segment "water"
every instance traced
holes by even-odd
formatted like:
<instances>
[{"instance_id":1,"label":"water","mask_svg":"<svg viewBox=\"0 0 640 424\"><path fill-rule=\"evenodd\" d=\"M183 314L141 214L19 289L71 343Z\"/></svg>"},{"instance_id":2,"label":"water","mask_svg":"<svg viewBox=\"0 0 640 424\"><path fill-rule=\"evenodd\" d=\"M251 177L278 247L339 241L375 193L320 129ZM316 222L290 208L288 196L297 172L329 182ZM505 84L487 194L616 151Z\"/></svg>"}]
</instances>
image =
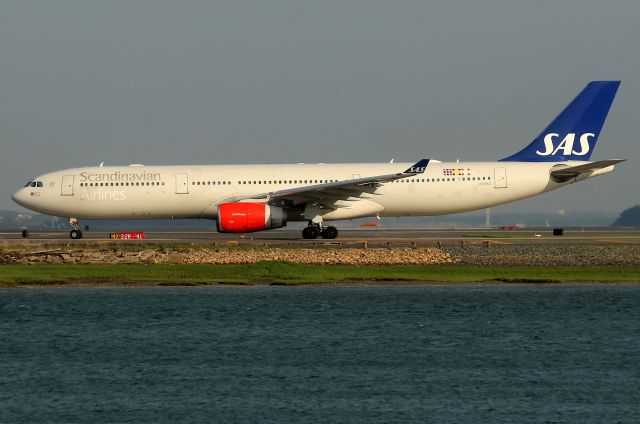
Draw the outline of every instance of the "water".
<instances>
[{"instance_id":1,"label":"water","mask_svg":"<svg viewBox=\"0 0 640 424\"><path fill-rule=\"evenodd\" d=\"M627 285L559 286L467 286L365 287L246 287L90 289L84 288L0 289L0 423L53 422L69 423L132 422L174 423L179 422L386 422L595 422L640 422L640 286Z\"/></svg>"}]
</instances>

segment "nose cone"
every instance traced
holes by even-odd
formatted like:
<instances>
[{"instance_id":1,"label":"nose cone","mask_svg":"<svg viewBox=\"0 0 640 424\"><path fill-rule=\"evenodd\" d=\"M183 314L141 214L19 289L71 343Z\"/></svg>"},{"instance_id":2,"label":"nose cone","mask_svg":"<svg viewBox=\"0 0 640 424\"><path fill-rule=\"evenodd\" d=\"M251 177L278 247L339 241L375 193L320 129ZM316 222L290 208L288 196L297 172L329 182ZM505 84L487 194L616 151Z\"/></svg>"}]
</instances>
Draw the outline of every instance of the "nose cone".
<instances>
[{"instance_id":1,"label":"nose cone","mask_svg":"<svg viewBox=\"0 0 640 424\"><path fill-rule=\"evenodd\" d=\"M21 206L26 207L28 207L26 203L27 203L26 199L27 195L24 189L19 189L21 190L16 191L11 197L13 201Z\"/></svg>"}]
</instances>

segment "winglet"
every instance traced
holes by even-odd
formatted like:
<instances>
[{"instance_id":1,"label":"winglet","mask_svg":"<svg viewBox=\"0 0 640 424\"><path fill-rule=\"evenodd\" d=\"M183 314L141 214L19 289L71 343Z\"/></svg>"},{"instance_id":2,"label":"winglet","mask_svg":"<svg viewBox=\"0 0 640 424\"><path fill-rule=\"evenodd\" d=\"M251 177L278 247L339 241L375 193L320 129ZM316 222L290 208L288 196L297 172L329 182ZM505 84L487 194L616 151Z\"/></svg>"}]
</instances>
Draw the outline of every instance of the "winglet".
<instances>
[{"instance_id":1,"label":"winglet","mask_svg":"<svg viewBox=\"0 0 640 424\"><path fill-rule=\"evenodd\" d=\"M417 174L424 173L425 170L429 162L429 159L423 159L418 162L403 172L403 174Z\"/></svg>"}]
</instances>

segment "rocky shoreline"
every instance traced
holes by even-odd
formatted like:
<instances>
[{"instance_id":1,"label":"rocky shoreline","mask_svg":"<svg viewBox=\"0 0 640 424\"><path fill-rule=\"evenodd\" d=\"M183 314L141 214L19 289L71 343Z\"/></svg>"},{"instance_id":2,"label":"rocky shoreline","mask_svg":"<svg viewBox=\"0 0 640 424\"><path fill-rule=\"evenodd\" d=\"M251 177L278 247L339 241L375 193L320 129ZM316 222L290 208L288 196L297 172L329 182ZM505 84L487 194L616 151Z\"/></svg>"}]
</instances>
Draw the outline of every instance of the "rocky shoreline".
<instances>
[{"instance_id":1,"label":"rocky shoreline","mask_svg":"<svg viewBox=\"0 0 640 424\"><path fill-rule=\"evenodd\" d=\"M278 261L305 264L380 265L432 265L436 264L502 266L640 266L640 245L624 245L485 245L460 246L449 245L438 248L374 248L370 249L338 248L219 248L206 246L165 248L144 248L129 250L90 248L82 250L75 249L31 250L6 250L0 253L0 264L249 264L264 261Z\"/></svg>"},{"instance_id":2,"label":"rocky shoreline","mask_svg":"<svg viewBox=\"0 0 640 424\"><path fill-rule=\"evenodd\" d=\"M459 259L461 264L491 266L539 266L543 267L562 266L640 266L640 245L636 244L578 245L566 245L494 245L486 246L474 245L462 247L458 246L443 246L442 250Z\"/></svg>"},{"instance_id":3,"label":"rocky shoreline","mask_svg":"<svg viewBox=\"0 0 640 424\"><path fill-rule=\"evenodd\" d=\"M232 248L188 248L186 249L171 249L128 251L98 250L60 250L35 252L21 251L6 252L0 255L0 263L9 264L249 264L266 261L288 262L302 264L385 265L415 265L448 264L459 262L451 254L435 248L363 249L311 249L289 248L258 248L254 249Z\"/></svg>"}]
</instances>

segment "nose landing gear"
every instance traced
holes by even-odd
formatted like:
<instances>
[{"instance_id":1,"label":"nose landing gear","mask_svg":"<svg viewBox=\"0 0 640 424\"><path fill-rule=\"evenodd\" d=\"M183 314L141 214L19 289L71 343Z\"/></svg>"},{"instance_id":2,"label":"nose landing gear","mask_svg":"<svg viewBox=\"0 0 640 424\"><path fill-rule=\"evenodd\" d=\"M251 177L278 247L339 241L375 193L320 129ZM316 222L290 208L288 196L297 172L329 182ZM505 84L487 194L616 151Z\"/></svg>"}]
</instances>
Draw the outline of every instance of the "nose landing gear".
<instances>
[{"instance_id":1,"label":"nose landing gear","mask_svg":"<svg viewBox=\"0 0 640 424\"><path fill-rule=\"evenodd\" d=\"M324 239L335 239L338 235L338 231L336 227L330 226L323 226L320 224L311 222L302 232L302 237L305 239L314 239L320 236Z\"/></svg>"},{"instance_id":2,"label":"nose landing gear","mask_svg":"<svg viewBox=\"0 0 640 424\"><path fill-rule=\"evenodd\" d=\"M83 235L82 231L79 229L78 220L75 218L70 218L69 222L72 228L72 229L69 234L71 239L81 239Z\"/></svg>"}]
</instances>

